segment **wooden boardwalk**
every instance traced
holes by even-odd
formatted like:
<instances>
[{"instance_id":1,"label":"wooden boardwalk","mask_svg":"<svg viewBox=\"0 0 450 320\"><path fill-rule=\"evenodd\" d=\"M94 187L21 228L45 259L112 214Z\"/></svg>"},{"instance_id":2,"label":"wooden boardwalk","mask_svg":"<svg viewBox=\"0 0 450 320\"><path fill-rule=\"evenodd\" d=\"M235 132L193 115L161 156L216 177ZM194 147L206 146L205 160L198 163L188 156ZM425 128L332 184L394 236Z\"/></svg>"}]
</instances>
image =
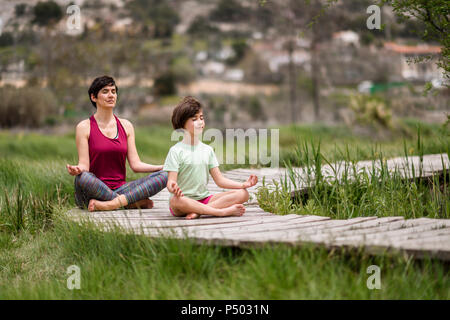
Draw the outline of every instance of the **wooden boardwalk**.
<instances>
[{"instance_id":1,"label":"wooden boardwalk","mask_svg":"<svg viewBox=\"0 0 450 320\"><path fill-rule=\"evenodd\" d=\"M78 221L85 219L92 221L106 230L116 225L121 227L123 231L146 235L152 237L191 238L200 243L245 247L269 244L285 244L299 246L308 243L334 248L340 247L362 249L369 253L397 251L405 252L419 258L427 256L436 257L443 260L450 260L450 219L436 219L422 218L405 220L402 216L388 217L361 217L344 220L337 220L321 216L291 214L282 216L264 211L257 206L255 192L261 184L262 177L266 176L266 184L274 179L278 180L286 174L286 168L264 169L238 169L227 172L223 175L238 181L245 181L250 174L256 174L260 180L257 185L249 189L251 198L246 206L246 213L241 217L230 217L218 218L210 216L203 216L194 220L173 217L168 210L169 192L165 189L153 197L154 208L143 210L118 210L93 213L77 209L69 211L69 216ZM423 157L423 169L419 172L419 157L408 158L408 163L415 163L416 176L429 177L450 167L448 156L444 155L428 155ZM405 170L405 158L387 160L389 170L403 170L404 177L409 179L412 170ZM359 170L370 169L378 165L371 161L357 162ZM334 177L339 177L339 164L335 164L334 170L326 166L322 168L323 173L337 173ZM222 191L211 179L208 188L213 193ZM296 186L301 189L307 186ZM301 174L304 169L298 169Z\"/></svg>"}]
</instances>

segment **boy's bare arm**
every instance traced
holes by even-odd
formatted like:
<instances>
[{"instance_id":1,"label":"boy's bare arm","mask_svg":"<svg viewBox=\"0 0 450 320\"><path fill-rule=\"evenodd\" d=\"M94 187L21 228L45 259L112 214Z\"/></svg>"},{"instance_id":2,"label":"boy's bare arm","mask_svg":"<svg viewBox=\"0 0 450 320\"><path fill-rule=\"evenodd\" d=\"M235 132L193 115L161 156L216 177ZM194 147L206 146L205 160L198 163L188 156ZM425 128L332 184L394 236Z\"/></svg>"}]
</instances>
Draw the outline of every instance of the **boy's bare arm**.
<instances>
[{"instance_id":1,"label":"boy's bare arm","mask_svg":"<svg viewBox=\"0 0 450 320\"><path fill-rule=\"evenodd\" d=\"M210 169L210 173L217 186L227 189L243 189L248 188L254 186L257 182L258 180L256 175L251 175L246 182L243 183L234 181L223 176L221 172L220 171L219 167L215 167L215 168Z\"/></svg>"},{"instance_id":2,"label":"boy's bare arm","mask_svg":"<svg viewBox=\"0 0 450 320\"><path fill-rule=\"evenodd\" d=\"M177 174L179 173L172 171L168 171L168 178L167 187L168 191L174 194L174 196L181 197L183 196L182 192L178 185L177 184Z\"/></svg>"}]
</instances>

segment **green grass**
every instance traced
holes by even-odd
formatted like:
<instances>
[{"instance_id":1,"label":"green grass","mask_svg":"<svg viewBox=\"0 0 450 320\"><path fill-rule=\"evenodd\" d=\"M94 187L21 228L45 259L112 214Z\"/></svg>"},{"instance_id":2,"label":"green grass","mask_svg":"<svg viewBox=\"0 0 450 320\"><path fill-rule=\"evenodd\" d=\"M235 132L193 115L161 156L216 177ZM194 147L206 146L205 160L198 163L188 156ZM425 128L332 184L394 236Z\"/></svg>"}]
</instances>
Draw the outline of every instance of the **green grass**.
<instances>
[{"instance_id":1,"label":"green grass","mask_svg":"<svg viewBox=\"0 0 450 320\"><path fill-rule=\"evenodd\" d=\"M313 139L299 143L291 156L285 158L285 164L288 169L288 176L274 182L274 186L264 184L258 191L257 198L259 205L265 210L279 214L295 213L299 214L328 216L339 219L346 219L364 216L403 216L407 218L427 217L432 218L450 218L450 194L448 168L444 168L444 173L440 176L435 176L427 180L419 179L414 175L405 179L399 171L389 172L386 163L387 155L409 157L414 154L422 157L427 153L440 153L449 154L450 141L448 131L443 128L426 128L425 133L418 127L415 141L403 139L402 145L394 141L382 146L375 144L366 144L364 155L349 145L345 131L336 131L337 140L340 136L346 142L338 144L334 139L334 146L331 152L329 139L323 144L321 140ZM346 162L341 166L345 174L339 179L330 179L322 174L321 167L342 160ZM368 158L381 164L380 170L356 171L356 162ZM308 169L306 173L301 174L293 167L298 165ZM292 198L292 192L307 187L304 193ZM328 135L329 129L321 130L321 135ZM409 169L415 169L411 163Z\"/></svg>"},{"instance_id":2,"label":"green grass","mask_svg":"<svg viewBox=\"0 0 450 320\"><path fill-rule=\"evenodd\" d=\"M111 299L115 298L138 299L385 299L450 299L448 264L428 259L417 261L400 254L381 254L375 257L359 252L329 251L308 246L297 248L282 246L245 249L198 245L188 241L150 238L134 235L126 235L117 230L105 233L88 224L78 225L67 220L63 213L74 207L73 190L73 178L66 173L65 163L76 163L76 148L73 134L54 136L0 132L0 246L0 299L83 299L88 298ZM330 159L344 155L334 152L336 146L343 151L348 143L370 150L371 142L366 138L353 137L346 128L304 127L283 127L280 131L281 152L302 164L315 158L297 157L293 144L299 141L321 139L321 154ZM155 164L162 163L170 146L170 127L136 128L136 143L142 160ZM441 133L439 127L432 127L422 133L421 147L411 153L410 148L417 148L417 137L409 137L390 141L377 141L377 150L385 155L402 156L406 147L408 154L440 152L445 144L435 142ZM365 205L374 209L380 201L376 196L386 192L386 185L379 184L358 192L362 185L344 187L344 192L348 192L348 208L355 207L363 194L367 194ZM318 214L328 214L341 203L333 190L327 190L329 208L319 201L302 207L316 210ZM381 290L370 290L366 287L367 267L374 264L381 268ZM81 290L68 290L65 284L69 275L65 272L71 264L81 268ZM276 202L280 209L291 208L290 198L284 200L281 193ZM350 151L352 158L360 160L363 154ZM134 179L141 176L128 171L128 179ZM417 202L415 196L421 194L419 188L416 194L412 193L409 199ZM344 216L350 209L342 209L337 217ZM400 198L399 205L407 202Z\"/></svg>"},{"instance_id":3,"label":"green grass","mask_svg":"<svg viewBox=\"0 0 450 320\"><path fill-rule=\"evenodd\" d=\"M88 225L78 225L62 220L56 222L52 230L35 236L24 233L18 238L8 234L1 234L0 241L0 299L209 299L436 299L450 299L448 267L440 262L426 259L418 262L399 255L368 256L361 252L328 252L323 249L305 246L301 249L279 246L244 250L224 247L196 245L189 241L162 239L152 239L141 236L123 234L117 231L106 233L97 231ZM367 269L372 264L381 268L381 290L369 290L365 284L368 278ZM65 270L72 265L77 265L81 272L81 290L69 290L66 286L68 275Z\"/></svg>"}]
</instances>

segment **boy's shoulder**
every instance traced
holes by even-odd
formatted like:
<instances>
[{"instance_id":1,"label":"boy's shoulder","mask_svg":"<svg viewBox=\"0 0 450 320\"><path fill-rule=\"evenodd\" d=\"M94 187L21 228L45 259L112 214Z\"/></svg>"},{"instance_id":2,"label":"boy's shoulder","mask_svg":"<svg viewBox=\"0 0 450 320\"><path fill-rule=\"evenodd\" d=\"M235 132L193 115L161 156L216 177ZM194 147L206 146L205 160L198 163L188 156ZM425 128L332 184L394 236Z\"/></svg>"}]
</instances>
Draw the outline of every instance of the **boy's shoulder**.
<instances>
[{"instance_id":1,"label":"boy's shoulder","mask_svg":"<svg viewBox=\"0 0 450 320\"><path fill-rule=\"evenodd\" d=\"M178 142L176 143L170 147L169 151L175 151L181 149L181 147L180 142Z\"/></svg>"},{"instance_id":2,"label":"boy's shoulder","mask_svg":"<svg viewBox=\"0 0 450 320\"><path fill-rule=\"evenodd\" d=\"M214 149L209 145L202 142L200 142L202 147L205 149L208 149L206 150L214 152Z\"/></svg>"}]
</instances>

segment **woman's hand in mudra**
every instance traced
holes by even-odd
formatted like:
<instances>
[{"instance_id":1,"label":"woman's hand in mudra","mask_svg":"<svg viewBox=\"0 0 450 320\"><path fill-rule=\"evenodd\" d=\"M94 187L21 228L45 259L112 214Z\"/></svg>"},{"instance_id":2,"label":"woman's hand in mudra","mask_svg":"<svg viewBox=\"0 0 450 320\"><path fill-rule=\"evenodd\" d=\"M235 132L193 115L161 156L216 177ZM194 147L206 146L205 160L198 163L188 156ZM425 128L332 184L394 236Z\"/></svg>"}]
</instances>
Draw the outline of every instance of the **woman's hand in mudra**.
<instances>
[{"instance_id":1,"label":"woman's hand in mudra","mask_svg":"<svg viewBox=\"0 0 450 320\"><path fill-rule=\"evenodd\" d=\"M73 165L66 164L66 168L67 168L69 174L73 176L75 176L80 174L84 171L78 166L71 166Z\"/></svg>"}]
</instances>

